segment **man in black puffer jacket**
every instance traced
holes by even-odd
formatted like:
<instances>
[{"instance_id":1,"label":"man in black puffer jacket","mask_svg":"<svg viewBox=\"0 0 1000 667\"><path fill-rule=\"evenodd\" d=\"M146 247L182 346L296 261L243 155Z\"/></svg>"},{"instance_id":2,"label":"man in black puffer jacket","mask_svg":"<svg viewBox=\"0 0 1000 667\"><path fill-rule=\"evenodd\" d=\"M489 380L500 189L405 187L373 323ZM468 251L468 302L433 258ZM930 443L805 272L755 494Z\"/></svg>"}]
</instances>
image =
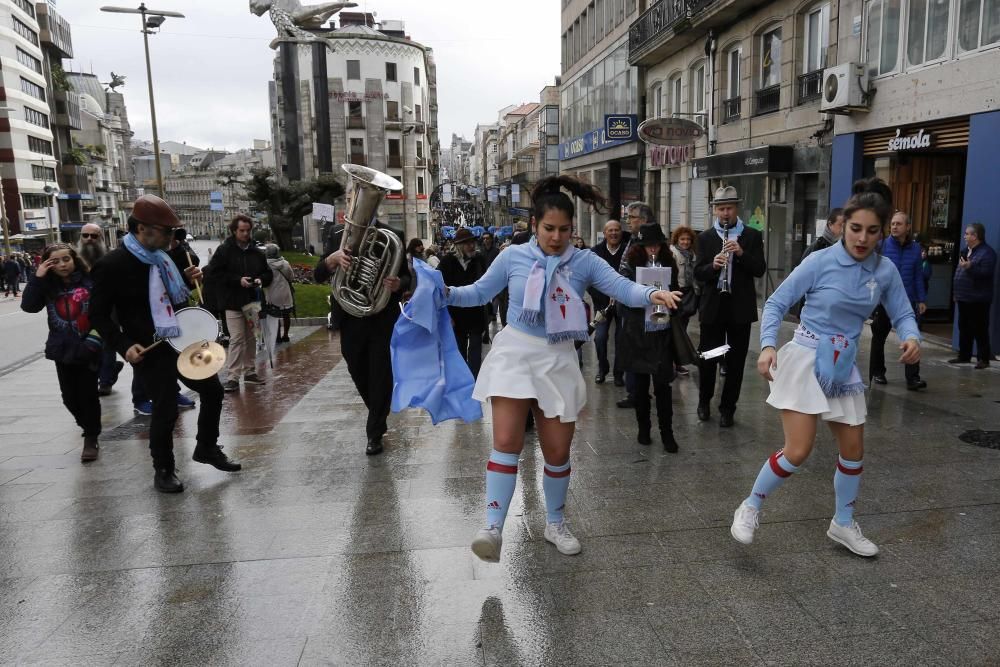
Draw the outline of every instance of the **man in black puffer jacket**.
<instances>
[{"instance_id":1,"label":"man in black puffer jacket","mask_svg":"<svg viewBox=\"0 0 1000 667\"><path fill-rule=\"evenodd\" d=\"M214 253L206 269L206 273L219 310L224 310L230 338L225 368L226 378L223 387L226 392L239 391L239 380L242 374L245 385L259 385L265 382L256 374L256 346L250 329L243 313L243 308L249 304L260 301L260 290L272 282L272 274L263 252L255 246L251 238L253 221L245 215L237 215L229 225L231 235Z\"/></svg>"}]
</instances>

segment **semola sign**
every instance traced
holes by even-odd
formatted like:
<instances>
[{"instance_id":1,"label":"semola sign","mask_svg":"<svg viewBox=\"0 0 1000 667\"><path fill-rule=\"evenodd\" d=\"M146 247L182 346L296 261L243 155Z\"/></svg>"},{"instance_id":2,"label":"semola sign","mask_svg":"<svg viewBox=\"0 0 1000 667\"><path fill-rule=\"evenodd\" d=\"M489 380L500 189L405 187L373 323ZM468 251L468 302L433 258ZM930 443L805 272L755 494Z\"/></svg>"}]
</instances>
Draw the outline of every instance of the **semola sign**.
<instances>
[{"instance_id":1,"label":"semola sign","mask_svg":"<svg viewBox=\"0 0 1000 667\"><path fill-rule=\"evenodd\" d=\"M638 128L638 134L641 140L646 143L664 146L681 146L692 145L705 134L704 128L696 122L680 118L655 118L644 121Z\"/></svg>"},{"instance_id":2,"label":"semola sign","mask_svg":"<svg viewBox=\"0 0 1000 667\"><path fill-rule=\"evenodd\" d=\"M932 134L922 129L918 130L916 134L901 136L901 130L897 128L894 137L890 138L887 146L889 151L898 151L919 149L931 147Z\"/></svg>"}]
</instances>

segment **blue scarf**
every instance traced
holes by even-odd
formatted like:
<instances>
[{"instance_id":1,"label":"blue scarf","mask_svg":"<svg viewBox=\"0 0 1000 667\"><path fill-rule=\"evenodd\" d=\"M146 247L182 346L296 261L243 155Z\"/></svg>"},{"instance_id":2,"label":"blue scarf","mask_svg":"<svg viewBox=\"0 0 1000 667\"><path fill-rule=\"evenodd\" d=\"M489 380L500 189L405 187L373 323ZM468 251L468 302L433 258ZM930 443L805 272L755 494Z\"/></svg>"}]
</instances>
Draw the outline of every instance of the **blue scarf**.
<instances>
[{"instance_id":1,"label":"blue scarf","mask_svg":"<svg viewBox=\"0 0 1000 667\"><path fill-rule=\"evenodd\" d=\"M729 228L729 240L737 240L744 230L744 222L738 217L736 224ZM719 237L725 241L726 237L726 232L720 223L718 217L713 220L713 226ZM729 261L725 268L726 274L725 279L731 286L732 280L733 261ZM723 277L720 271L720 275L717 287L721 289L723 282Z\"/></svg>"},{"instance_id":2,"label":"blue scarf","mask_svg":"<svg viewBox=\"0 0 1000 667\"><path fill-rule=\"evenodd\" d=\"M131 233L124 237L124 246L129 252L143 263L150 266L149 303L157 338L167 338L179 336L180 330L172 308L173 304L187 303L190 293L172 259L162 250L148 251ZM155 275L152 268L156 269Z\"/></svg>"},{"instance_id":3,"label":"blue scarf","mask_svg":"<svg viewBox=\"0 0 1000 667\"><path fill-rule=\"evenodd\" d=\"M529 247L536 259L525 283L520 321L530 326L536 326L544 322L548 343L557 343L569 340L588 340L586 311L582 300L570 284L565 268L571 261L577 251L570 243L561 255L546 256L539 247L536 240L532 239Z\"/></svg>"},{"instance_id":4,"label":"blue scarf","mask_svg":"<svg viewBox=\"0 0 1000 667\"><path fill-rule=\"evenodd\" d=\"M810 331L800 324L795 333L795 343L816 349L814 373L826 397L836 398L864 393L865 387L856 366L856 360L858 349L858 338L852 339L843 334L817 334Z\"/></svg>"}]
</instances>

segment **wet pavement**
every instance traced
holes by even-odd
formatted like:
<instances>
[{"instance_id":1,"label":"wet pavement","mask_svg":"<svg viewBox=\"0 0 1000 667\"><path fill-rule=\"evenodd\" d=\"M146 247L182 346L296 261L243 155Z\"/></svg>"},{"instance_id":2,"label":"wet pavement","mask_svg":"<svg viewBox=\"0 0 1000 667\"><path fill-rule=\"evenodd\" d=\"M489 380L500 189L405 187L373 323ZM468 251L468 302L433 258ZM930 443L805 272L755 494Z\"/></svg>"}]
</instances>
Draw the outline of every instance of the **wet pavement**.
<instances>
[{"instance_id":1,"label":"wet pavement","mask_svg":"<svg viewBox=\"0 0 1000 667\"><path fill-rule=\"evenodd\" d=\"M52 363L37 360L2 376L4 400L0 401L0 664L294 665L301 664L605 665L1000 664L1000 641L993 629L1000 613L1000 452L961 441L966 431L1000 432L1000 367L985 371L947 366L948 350L928 348L922 370L930 389L908 393L898 364L870 397L867 448L858 517L867 535L883 548L878 559L860 560L824 537L832 511L835 447L825 431L810 461L767 503L755 544L745 548L730 539L728 524L765 458L782 443L778 414L764 404L766 384L748 371L735 429L697 421L695 376L675 382L675 432L682 451L674 456L635 444L634 413L614 407L623 390L592 384L595 357L589 345L584 370L590 393L574 445L569 519L584 548L578 557L561 556L543 538L542 460L533 434L528 438L500 565L480 563L467 546L483 515L483 472L490 445L490 423L433 425L415 410L391 417L384 456L364 457L364 412L340 356L336 336L322 329L293 329L293 343L283 348L266 385L226 399L222 443L245 467L232 476L192 462L195 413L184 413L176 442L183 495L156 494L145 439L146 418L132 418L127 373L103 403L105 431L99 462L79 464L80 433L61 406Z\"/></svg>"}]
</instances>

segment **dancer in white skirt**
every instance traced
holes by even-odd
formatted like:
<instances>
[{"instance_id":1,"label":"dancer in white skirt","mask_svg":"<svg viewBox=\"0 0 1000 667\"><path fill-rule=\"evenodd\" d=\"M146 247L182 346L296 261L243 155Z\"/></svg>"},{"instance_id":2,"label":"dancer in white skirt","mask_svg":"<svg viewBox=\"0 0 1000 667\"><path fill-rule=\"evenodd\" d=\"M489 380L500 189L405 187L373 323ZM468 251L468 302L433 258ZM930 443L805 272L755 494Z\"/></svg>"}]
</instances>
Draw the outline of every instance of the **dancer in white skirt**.
<instances>
[{"instance_id":1,"label":"dancer in white skirt","mask_svg":"<svg viewBox=\"0 0 1000 667\"><path fill-rule=\"evenodd\" d=\"M592 207L603 208L606 202L598 189L568 176L542 178L532 191L534 237L530 242L505 249L493 262L485 275L473 285L449 289L448 305L469 307L488 303L506 287L509 292L507 325L495 338L478 376L473 397L492 402L493 448L486 471L486 526L477 533L471 546L477 557L493 563L499 560L505 518L514 492L519 458L524 442L524 425L529 411L533 411L545 464L543 480L547 518L544 537L565 555L580 553L581 545L567 528L563 513L570 476L570 447L578 414L586 401L586 387L577 361L574 340L587 340L587 322L582 296L589 285L633 308L657 303L675 309L682 293L651 289L623 278L595 253L577 250L570 243L575 205L562 188Z\"/></svg>"},{"instance_id":2,"label":"dancer in white skirt","mask_svg":"<svg viewBox=\"0 0 1000 667\"><path fill-rule=\"evenodd\" d=\"M730 533L743 544L752 544L762 502L804 463L814 446L819 418L827 422L839 446L839 457L834 478L836 510L826 535L859 556L874 557L880 549L863 535L853 516L862 473L863 433L866 413L865 388L855 362L859 337L866 318L879 303L885 307L902 342L900 363L911 364L920 359L920 336L907 294L893 262L885 261L875 252L891 214L891 192L883 180L873 179L855 183L854 193L845 208L846 225L843 239L830 247L810 254L766 301L761 322L761 351L757 369L772 385L767 402L780 410L785 438L784 448L774 453L764 464L749 495L736 511ZM781 319L802 297L807 297L794 338L776 353L775 346Z\"/></svg>"}]
</instances>

